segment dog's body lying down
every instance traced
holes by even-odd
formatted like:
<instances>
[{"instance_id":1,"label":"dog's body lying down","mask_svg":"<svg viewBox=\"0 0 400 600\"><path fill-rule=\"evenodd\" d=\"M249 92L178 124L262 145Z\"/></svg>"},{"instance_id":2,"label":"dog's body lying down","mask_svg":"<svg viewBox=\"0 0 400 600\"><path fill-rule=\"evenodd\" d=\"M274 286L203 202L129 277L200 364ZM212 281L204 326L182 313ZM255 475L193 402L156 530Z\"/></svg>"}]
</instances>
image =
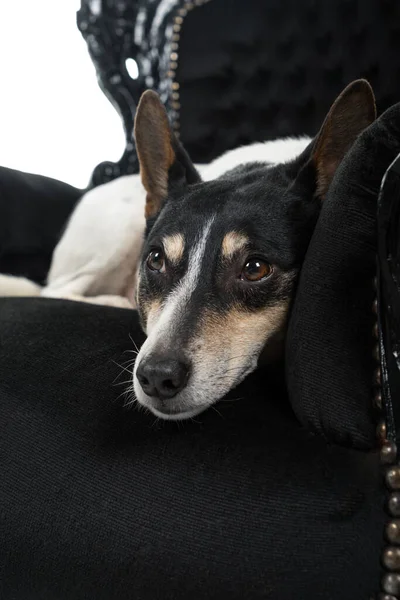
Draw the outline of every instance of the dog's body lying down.
<instances>
[{"instance_id":1,"label":"dog's body lying down","mask_svg":"<svg viewBox=\"0 0 400 600\"><path fill-rule=\"evenodd\" d=\"M136 272L142 248L146 222L144 213L146 193L139 175L127 175L85 193L72 214L63 236L54 251L46 286L42 288L27 279L0 275L0 296L38 296L76 300L99 304L131 308L135 306ZM298 156L310 142L310 137L282 139L264 143L257 143L230 151L207 165L197 165L197 169L205 181L211 180L240 165L256 161L272 164L284 163Z\"/></svg>"},{"instance_id":2,"label":"dog's body lying down","mask_svg":"<svg viewBox=\"0 0 400 600\"><path fill-rule=\"evenodd\" d=\"M133 374L133 385L138 402L160 418L183 419L192 417L216 402L255 369L261 354L272 358L282 346L290 304L300 269L324 198L339 164L357 137L375 118L375 104L372 90L367 82L360 80L347 87L334 103L316 137L257 144L230 152L210 165L196 168L173 133L163 106L155 92L146 92L141 99L135 121L135 136L140 165L140 176L125 177L90 192L83 197L55 251L46 288L35 288L36 295L81 299L92 302L132 307L136 299L142 326L148 337L138 353ZM7 295L7 289L33 291L31 282L2 279L0 283L0 295Z\"/></svg>"}]
</instances>

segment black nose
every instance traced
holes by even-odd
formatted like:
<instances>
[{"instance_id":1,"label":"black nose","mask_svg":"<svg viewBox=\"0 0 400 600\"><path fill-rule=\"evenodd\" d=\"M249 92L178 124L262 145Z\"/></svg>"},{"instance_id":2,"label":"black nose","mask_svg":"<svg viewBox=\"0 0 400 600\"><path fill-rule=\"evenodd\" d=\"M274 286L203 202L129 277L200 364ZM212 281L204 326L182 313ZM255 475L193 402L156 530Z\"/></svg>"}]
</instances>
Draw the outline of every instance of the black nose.
<instances>
[{"instance_id":1,"label":"black nose","mask_svg":"<svg viewBox=\"0 0 400 600\"><path fill-rule=\"evenodd\" d=\"M151 356L141 361L137 370L136 376L144 392L149 396L157 397L161 399L168 399L172 398L186 386L189 374L189 366L182 362L172 359L163 359Z\"/></svg>"}]
</instances>

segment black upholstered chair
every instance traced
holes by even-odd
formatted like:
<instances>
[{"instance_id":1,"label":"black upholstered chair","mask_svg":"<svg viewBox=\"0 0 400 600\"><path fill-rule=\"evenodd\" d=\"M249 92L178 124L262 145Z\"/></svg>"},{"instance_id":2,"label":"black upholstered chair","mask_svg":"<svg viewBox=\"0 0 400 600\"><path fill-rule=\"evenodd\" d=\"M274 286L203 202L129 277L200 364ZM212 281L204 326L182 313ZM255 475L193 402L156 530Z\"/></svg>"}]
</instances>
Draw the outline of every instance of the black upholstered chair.
<instances>
[{"instance_id":1,"label":"black upholstered chair","mask_svg":"<svg viewBox=\"0 0 400 600\"><path fill-rule=\"evenodd\" d=\"M135 312L45 299L0 299L0 600L201 600L205 599L344 600L400 597L400 470L398 466L400 302L399 297L400 105L396 104L360 137L341 165L325 203L303 267L288 331L286 370L259 369L226 399L243 398L240 402L226 402L189 423L154 422L147 414L125 406L118 379L132 337L138 345L143 339ZM77 18L98 71L101 86L120 110L125 124L127 148L118 164L104 163L93 171L93 185L138 169L131 129L139 94L146 86L158 89L184 142L194 159L202 162L235 145L282 135L314 132L333 97L353 77L366 76L375 85L380 112L399 100L399 6L395 0L321 2L212 0L194 3L113 1L93 2L86 0ZM81 192L53 181L0 171L0 270L44 280L53 245ZM130 57L139 64L139 79L130 79L124 63Z\"/></svg>"}]
</instances>

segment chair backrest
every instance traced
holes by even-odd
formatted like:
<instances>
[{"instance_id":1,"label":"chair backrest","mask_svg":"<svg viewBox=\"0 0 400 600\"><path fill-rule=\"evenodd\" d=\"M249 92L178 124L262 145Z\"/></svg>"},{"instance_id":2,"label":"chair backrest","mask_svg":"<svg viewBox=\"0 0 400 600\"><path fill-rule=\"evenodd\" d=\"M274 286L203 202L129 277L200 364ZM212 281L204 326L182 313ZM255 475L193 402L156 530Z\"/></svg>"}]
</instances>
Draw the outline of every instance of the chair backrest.
<instances>
[{"instance_id":1,"label":"chair backrest","mask_svg":"<svg viewBox=\"0 0 400 600\"><path fill-rule=\"evenodd\" d=\"M100 86L121 114L126 132L126 151L118 163L101 163L94 172L93 183L97 184L123 174L137 171L137 160L132 135L134 114L141 92L149 86L160 93L187 149L196 162L206 162L228 149L243 144L290 135L315 134L332 100L348 82L359 77L366 77L375 88L379 113L400 99L400 3L396 0L321 0L194 0L172 0L167 4L158 0L110 0L101 3L90 0L83 0L78 16L78 25L86 40L98 74ZM138 66L138 78L133 80L127 69L127 59L134 59Z\"/></svg>"}]
</instances>

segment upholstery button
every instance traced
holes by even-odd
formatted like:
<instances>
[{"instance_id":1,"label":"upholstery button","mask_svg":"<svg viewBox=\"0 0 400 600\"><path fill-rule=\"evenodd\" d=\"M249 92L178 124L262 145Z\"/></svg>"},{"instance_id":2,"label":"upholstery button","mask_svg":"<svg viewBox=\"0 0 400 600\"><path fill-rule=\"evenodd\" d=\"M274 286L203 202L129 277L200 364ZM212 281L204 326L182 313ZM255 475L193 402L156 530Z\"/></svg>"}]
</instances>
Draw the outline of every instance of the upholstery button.
<instances>
[{"instance_id":1,"label":"upholstery button","mask_svg":"<svg viewBox=\"0 0 400 600\"><path fill-rule=\"evenodd\" d=\"M386 439L386 425L384 421L383 420L378 424L377 429L377 436L381 443L383 443Z\"/></svg>"},{"instance_id":2,"label":"upholstery button","mask_svg":"<svg viewBox=\"0 0 400 600\"><path fill-rule=\"evenodd\" d=\"M389 573L384 576L382 580L382 586L385 592L388 594L398 595L400 592L400 574L394 573Z\"/></svg>"},{"instance_id":3,"label":"upholstery button","mask_svg":"<svg viewBox=\"0 0 400 600\"><path fill-rule=\"evenodd\" d=\"M398 545L399 543L400 545L400 520L393 520L388 523L386 527L386 535L390 543Z\"/></svg>"},{"instance_id":4,"label":"upholstery button","mask_svg":"<svg viewBox=\"0 0 400 600\"><path fill-rule=\"evenodd\" d=\"M388 441L383 444L380 453L381 462L385 464L392 464L395 462L397 453L397 448L395 443L393 442L388 442Z\"/></svg>"},{"instance_id":5,"label":"upholstery button","mask_svg":"<svg viewBox=\"0 0 400 600\"><path fill-rule=\"evenodd\" d=\"M375 395L374 398L374 404L377 409L382 410L382 394L379 390Z\"/></svg>"},{"instance_id":6,"label":"upholstery button","mask_svg":"<svg viewBox=\"0 0 400 600\"><path fill-rule=\"evenodd\" d=\"M390 548L386 548L383 554L382 561L384 565L388 570L393 571L400 571L400 548L392 547L388 547Z\"/></svg>"},{"instance_id":7,"label":"upholstery button","mask_svg":"<svg viewBox=\"0 0 400 600\"><path fill-rule=\"evenodd\" d=\"M400 515L400 493L396 493L391 494L388 501L388 510L391 515L396 517Z\"/></svg>"},{"instance_id":8,"label":"upholstery button","mask_svg":"<svg viewBox=\"0 0 400 600\"><path fill-rule=\"evenodd\" d=\"M400 468L396 466L391 468L387 470L386 475L386 480L387 484L391 489L395 490L399 490L400 488Z\"/></svg>"}]
</instances>

